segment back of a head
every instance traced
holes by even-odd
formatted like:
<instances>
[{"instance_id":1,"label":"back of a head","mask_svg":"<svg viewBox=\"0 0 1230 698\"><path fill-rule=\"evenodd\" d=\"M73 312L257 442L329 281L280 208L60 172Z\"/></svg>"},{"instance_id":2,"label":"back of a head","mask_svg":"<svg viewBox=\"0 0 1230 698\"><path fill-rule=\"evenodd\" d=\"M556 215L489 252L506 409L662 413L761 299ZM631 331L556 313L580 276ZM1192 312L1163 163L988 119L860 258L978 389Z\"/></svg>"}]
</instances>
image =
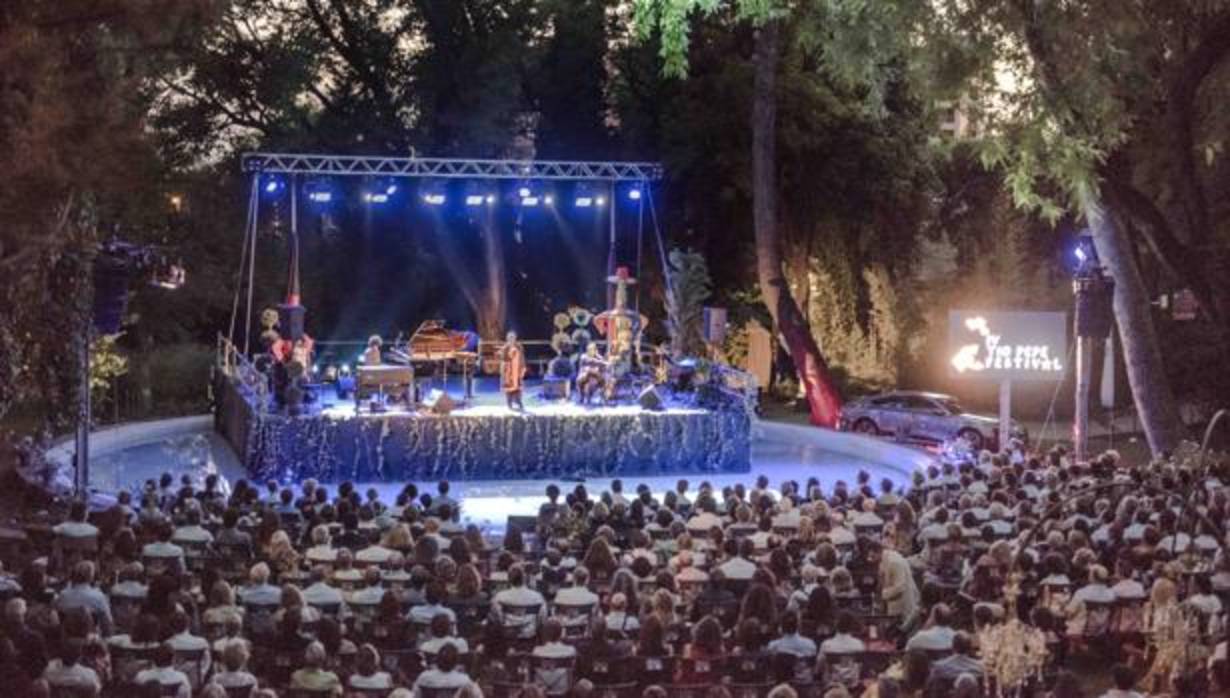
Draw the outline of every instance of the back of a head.
<instances>
[{"instance_id":1,"label":"back of a head","mask_svg":"<svg viewBox=\"0 0 1230 698\"><path fill-rule=\"evenodd\" d=\"M447 642L442 645L437 654L436 659L436 664L438 669L443 672L450 672L457 666L459 659L459 652L456 646L452 642Z\"/></svg>"},{"instance_id":2,"label":"back of a head","mask_svg":"<svg viewBox=\"0 0 1230 698\"><path fill-rule=\"evenodd\" d=\"M1113 667L1113 678L1116 688L1122 691L1129 691L1134 687L1136 679L1135 673L1128 665L1120 664Z\"/></svg>"}]
</instances>

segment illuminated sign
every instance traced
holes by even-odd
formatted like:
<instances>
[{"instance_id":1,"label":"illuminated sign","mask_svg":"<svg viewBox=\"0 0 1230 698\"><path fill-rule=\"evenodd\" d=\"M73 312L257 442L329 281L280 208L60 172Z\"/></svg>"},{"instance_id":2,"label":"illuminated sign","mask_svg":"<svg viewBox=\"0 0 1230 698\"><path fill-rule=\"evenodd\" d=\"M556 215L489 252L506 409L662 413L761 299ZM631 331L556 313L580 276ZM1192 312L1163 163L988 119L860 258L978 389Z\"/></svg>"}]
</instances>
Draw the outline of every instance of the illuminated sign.
<instances>
[{"instance_id":1,"label":"illuminated sign","mask_svg":"<svg viewBox=\"0 0 1230 698\"><path fill-rule=\"evenodd\" d=\"M949 312L949 370L954 377L999 381L1006 380L1018 381L1061 380L1066 368L1068 322L1065 314L1057 312L992 312L953 310Z\"/></svg>"}]
</instances>

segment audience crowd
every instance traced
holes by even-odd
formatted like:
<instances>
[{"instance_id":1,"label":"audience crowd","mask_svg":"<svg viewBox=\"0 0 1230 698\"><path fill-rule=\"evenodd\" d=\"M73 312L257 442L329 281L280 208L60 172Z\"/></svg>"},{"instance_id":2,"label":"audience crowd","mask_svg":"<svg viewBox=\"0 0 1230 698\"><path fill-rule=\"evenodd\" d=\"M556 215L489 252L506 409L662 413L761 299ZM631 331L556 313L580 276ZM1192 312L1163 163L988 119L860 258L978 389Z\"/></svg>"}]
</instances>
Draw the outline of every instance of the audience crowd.
<instances>
[{"instance_id":1,"label":"audience crowd","mask_svg":"<svg viewBox=\"0 0 1230 698\"><path fill-rule=\"evenodd\" d=\"M295 487L239 481L225 491L217 478L152 481L101 513L72 502L62 521L32 539L33 552L0 579L4 618L0 642L0 669L12 696L340 697L567 696L823 697L1050 696L1054 698L1225 695L1230 679L1223 620L1230 593L1230 560L1221 549L1230 500L1220 466L1202 466L1192 459L1133 465L1108 452L1087 463L1074 463L1060 448L1038 455L1017 445L916 473L908 489L860 473L856 482L754 482L720 489L683 480L665 494L615 481L602 493L548 486L537 517L511 517L502 536L465 524L447 481L425 494L410 483L392 502L343 482L334 490L309 480ZM1010 627L1045 639L1045 658L1018 684L1001 686L1003 657L1024 649L986 646ZM1094 666L1115 688L1093 694L1077 668Z\"/></svg>"}]
</instances>

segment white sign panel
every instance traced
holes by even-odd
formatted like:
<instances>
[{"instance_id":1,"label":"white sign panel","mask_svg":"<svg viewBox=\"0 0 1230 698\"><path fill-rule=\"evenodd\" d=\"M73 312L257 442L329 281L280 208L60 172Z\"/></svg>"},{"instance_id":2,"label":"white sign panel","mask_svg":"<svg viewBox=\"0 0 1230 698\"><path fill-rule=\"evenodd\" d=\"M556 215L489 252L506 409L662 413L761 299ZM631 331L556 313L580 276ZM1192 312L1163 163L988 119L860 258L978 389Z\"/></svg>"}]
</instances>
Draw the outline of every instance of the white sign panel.
<instances>
[{"instance_id":1,"label":"white sign panel","mask_svg":"<svg viewBox=\"0 0 1230 698\"><path fill-rule=\"evenodd\" d=\"M949 370L954 377L996 381L1036 381L1061 380L1066 368L1068 319L1062 312L992 312L961 310L949 310Z\"/></svg>"}]
</instances>

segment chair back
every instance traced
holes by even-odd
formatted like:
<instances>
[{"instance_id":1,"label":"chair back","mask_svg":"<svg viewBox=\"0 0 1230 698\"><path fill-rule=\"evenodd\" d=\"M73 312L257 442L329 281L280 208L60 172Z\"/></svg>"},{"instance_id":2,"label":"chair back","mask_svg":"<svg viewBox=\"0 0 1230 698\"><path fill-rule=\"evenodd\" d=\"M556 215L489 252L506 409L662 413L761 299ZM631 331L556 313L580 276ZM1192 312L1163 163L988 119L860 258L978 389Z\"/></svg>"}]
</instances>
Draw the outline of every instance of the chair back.
<instances>
[{"instance_id":1,"label":"chair back","mask_svg":"<svg viewBox=\"0 0 1230 698\"><path fill-rule=\"evenodd\" d=\"M538 618L542 608L542 604L533 604L521 605L501 603L502 625L505 636L520 637L536 634L538 629Z\"/></svg>"},{"instance_id":2,"label":"chair back","mask_svg":"<svg viewBox=\"0 0 1230 698\"><path fill-rule=\"evenodd\" d=\"M828 683L839 683L849 688L855 687L860 683L862 675L863 656L861 652L844 652L842 653L824 653L824 663L826 674L825 678Z\"/></svg>"},{"instance_id":3,"label":"chair back","mask_svg":"<svg viewBox=\"0 0 1230 698\"><path fill-rule=\"evenodd\" d=\"M753 683L739 682L729 682L726 686L733 698L764 698L772 689L774 684L757 682Z\"/></svg>"},{"instance_id":4,"label":"chair back","mask_svg":"<svg viewBox=\"0 0 1230 698\"><path fill-rule=\"evenodd\" d=\"M247 633L253 635L262 635L271 633L274 629L274 617L280 605L276 603L265 604L261 603L243 603L245 611L244 618L244 625Z\"/></svg>"},{"instance_id":5,"label":"chair back","mask_svg":"<svg viewBox=\"0 0 1230 698\"><path fill-rule=\"evenodd\" d=\"M588 637L589 631L589 621L597 607L597 603L577 604L556 603L554 607L555 615L561 619L567 638L581 638Z\"/></svg>"},{"instance_id":6,"label":"chair back","mask_svg":"<svg viewBox=\"0 0 1230 698\"><path fill-rule=\"evenodd\" d=\"M51 698L95 698L96 694L91 688L77 685L66 685L62 684L58 685L54 684L50 686L50 692Z\"/></svg>"},{"instance_id":7,"label":"chair back","mask_svg":"<svg viewBox=\"0 0 1230 698\"><path fill-rule=\"evenodd\" d=\"M575 680L576 655L569 657L551 657L531 656L531 663L535 682L543 686L548 695L565 695L570 691Z\"/></svg>"},{"instance_id":8,"label":"chair back","mask_svg":"<svg viewBox=\"0 0 1230 698\"><path fill-rule=\"evenodd\" d=\"M1095 637L1104 635L1110 632L1112 628L1112 621L1115 614L1115 602L1089 601L1084 601L1085 615L1082 634L1087 637Z\"/></svg>"},{"instance_id":9,"label":"chair back","mask_svg":"<svg viewBox=\"0 0 1230 698\"><path fill-rule=\"evenodd\" d=\"M625 682L601 684L595 684L594 691L595 698L634 698L640 695L638 683L634 681L630 682Z\"/></svg>"},{"instance_id":10,"label":"chair back","mask_svg":"<svg viewBox=\"0 0 1230 698\"><path fill-rule=\"evenodd\" d=\"M206 648L189 650L175 650L174 655L175 667L187 676L190 684L194 690L199 689L204 680L204 671Z\"/></svg>"}]
</instances>

